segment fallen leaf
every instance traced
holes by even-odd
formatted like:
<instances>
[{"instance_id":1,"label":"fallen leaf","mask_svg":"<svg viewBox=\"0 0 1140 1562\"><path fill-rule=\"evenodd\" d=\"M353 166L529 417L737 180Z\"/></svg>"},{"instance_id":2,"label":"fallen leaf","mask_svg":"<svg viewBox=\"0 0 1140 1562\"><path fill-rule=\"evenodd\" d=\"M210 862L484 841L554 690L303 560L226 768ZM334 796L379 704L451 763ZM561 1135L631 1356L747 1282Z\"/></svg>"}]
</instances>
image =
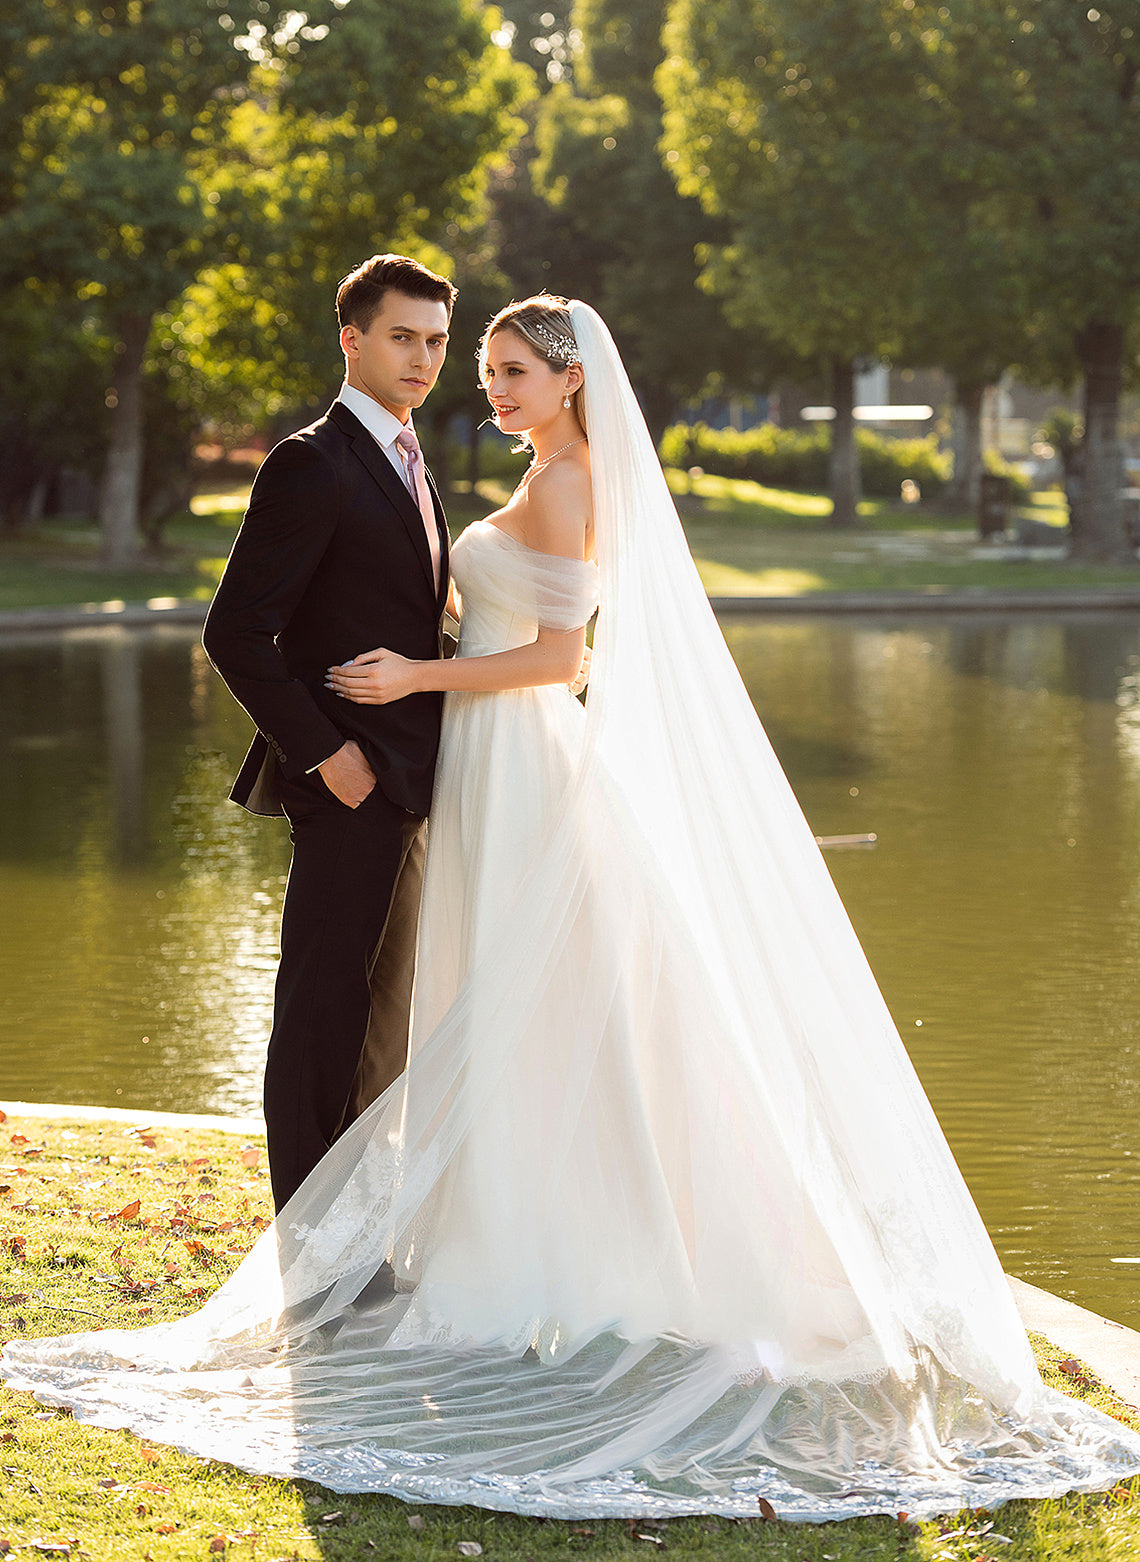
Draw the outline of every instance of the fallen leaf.
<instances>
[{"instance_id":1,"label":"fallen leaf","mask_svg":"<svg viewBox=\"0 0 1140 1562\"><path fill-rule=\"evenodd\" d=\"M19 1292L0 1298L0 1306L18 1306L26 1303L29 1299L29 1293Z\"/></svg>"},{"instance_id":2,"label":"fallen leaf","mask_svg":"<svg viewBox=\"0 0 1140 1562\"><path fill-rule=\"evenodd\" d=\"M208 1552L212 1554L224 1553L228 1543L227 1538L223 1535L218 1535L211 1539L208 1546Z\"/></svg>"},{"instance_id":3,"label":"fallen leaf","mask_svg":"<svg viewBox=\"0 0 1140 1562\"><path fill-rule=\"evenodd\" d=\"M174 1533L178 1528L178 1522L164 1522L155 1526L156 1533L165 1535Z\"/></svg>"},{"instance_id":4,"label":"fallen leaf","mask_svg":"<svg viewBox=\"0 0 1140 1562\"><path fill-rule=\"evenodd\" d=\"M776 1510L770 1502L762 1496L758 1498L758 1505L761 1516L764 1521L778 1521L778 1516Z\"/></svg>"},{"instance_id":5,"label":"fallen leaf","mask_svg":"<svg viewBox=\"0 0 1140 1562\"><path fill-rule=\"evenodd\" d=\"M415 1531L423 1531L425 1528L425 1521L422 1515L418 1514L406 1515L406 1521L409 1528Z\"/></svg>"},{"instance_id":6,"label":"fallen leaf","mask_svg":"<svg viewBox=\"0 0 1140 1562\"><path fill-rule=\"evenodd\" d=\"M161 1457L159 1451L151 1446L144 1443L140 1443L139 1448L139 1454L143 1461L147 1463L157 1463Z\"/></svg>"},{"instance_id":7,"label":"fallen leaf","mask_svg":"<svg viewBox=\"0 0 1140 1562\"><path fill-rule=\"evenodd\" d=\"M27 1136L18 1133L11 1136L10 1141L12 1144L21 1145L25 1145L29 1142Z\"/></svg>"},{"instance_id":8,"label":"fallen leaf","mask_svg":"<svg viewBox=\"0 0 1140 1562\"><path fill-rule=\"evenodd\" d=\"M98 1481L99 1487L110 1490L117 1490L123 1488L123 1484L114 1478L103 1478Z\"/></svg>"},{"instance_id":9,"label":"fallen leaf","mask_svg":"<svg viewBox=\"0 0 1140 1562\"><path fill-rule=\"evenodd\" d=\"M140 1503L135 1506L135 1517L142 1519L149 1515L150 1509L144 1504Z\"/></svg>"},{"instance_id":10,"label":"fallen leaf","mask_svg":"<svg viewBox=\"0 0 1140 1562\"><path fill-rule=\"evenodd\" d=\"M0 1435L0 1444L8 1445L17 1443L18 1439L16 1433L8 1431Z\"/></svg>"},{"instance_id":11,"label":"fallen leaf","mask_svg":"<svg viewBox=\"0 0 1140 1562\"><path fill-rule=\"evenodd\" d=\"M0 1109L0 1124L1 1124L7 1121L7 1113ZM3 1543L6 1545L9 1543L5 1542Z\"/></svg>"},{"instance_id":12,"label":"fallen leaf","mask_svg":"<svg viewBox=\"0 0 1140 1562\"><path fill-rule=\"evenodd\" d=\"M247 1168L254 1168L259 1164L261 1152L257 1147L247 1146L242 1149L239 1157L240 1163Z\"/></svg>"},{"instance_id":13,"label":"fallen leaf","mask_svg":"<svg viewBox=\"0 0 1140 1562\"><path fill-rule=\"evenodd\" d=\"M122 1209L115 1215L110 1218L114 1219L132 1219L138 1215L141 1207L140 1201L136 1199Z\"/></svg>"},{"instance_id":14,"label":"fallen leaf","mask_svg":"<svg viewBox=\"0 0 1140 1562\"><path fill-rule=\"evenodd\" d=\"M322 1515L320 1522L327 1524L333 1524L343 1522L344 1518L344 1514L342 1510L333 1510Z\"/></svg>"},{"instance_id":15,"label":"fallen leaf","mask_svg":"<svg viewBox=\"0 0 1140 1562\"><path fill-rule=\"evenodd\" d=\"M147 1481L133 1483L133 1489L137 1491L146 1492L155 1495L169 1495L172 1490L164 1485Z\"/></svg>"},{"instance_id":16,"label":"fallen leaf","mask_svg":"<svg viewBox=\"0 0 1140 1562\"><path fill-rule=\"evenodd\" d=\"M661 1549L665 1549L665 1542L663 1538L655 1534L643 1533L636 1533L636 1539L652 1543Z\"/></svg>"},{"instance_id":17,"label":"fallen leaf","mask_svg":"<svg viewBox=\"0 0 1140 1562\"><path fill-rule=\"evenodd\" d=\"M457 1549L461 1555L469 1557L477 1557L483 1555L483 1549L480 1543L465 1540L458 1542Z\"/></svg>"}]
</instances>

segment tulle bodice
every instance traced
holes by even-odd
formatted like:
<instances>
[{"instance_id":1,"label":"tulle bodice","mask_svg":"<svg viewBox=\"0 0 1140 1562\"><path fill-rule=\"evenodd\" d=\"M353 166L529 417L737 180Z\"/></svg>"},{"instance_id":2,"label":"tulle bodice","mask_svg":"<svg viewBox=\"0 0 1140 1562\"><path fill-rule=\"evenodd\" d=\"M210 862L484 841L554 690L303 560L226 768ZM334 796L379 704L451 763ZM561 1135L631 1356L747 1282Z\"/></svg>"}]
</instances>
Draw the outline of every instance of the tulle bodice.
<instances>
[{"instance_id":1,"label":"tulle bodice","mask_svg":"<svg viewBox=\"0 0 1140 1562\"><path fill-rule=\"evenodd\" d=\"M564 632L583 626L592 615L598 604L598 567L591 561L582 561L535 551L486 520L469 525L451 551L451 574L463 605L459 655L486 654L531 642L538 627Z\"/></svg>"}]
</instances>

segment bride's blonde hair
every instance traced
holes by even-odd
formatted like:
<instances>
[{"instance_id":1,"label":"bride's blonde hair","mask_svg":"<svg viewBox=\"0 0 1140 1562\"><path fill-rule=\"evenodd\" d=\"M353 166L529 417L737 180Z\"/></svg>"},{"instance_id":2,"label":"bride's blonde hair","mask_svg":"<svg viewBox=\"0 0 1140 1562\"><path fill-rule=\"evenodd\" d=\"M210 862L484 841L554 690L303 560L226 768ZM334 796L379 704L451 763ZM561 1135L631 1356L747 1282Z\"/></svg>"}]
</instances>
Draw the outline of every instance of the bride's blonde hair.
<instances>
[{"instance_id":1,"label":"bride's blonde hair","mask_svg":"<svg viewBox=\"0 0 1140 1562\"><path fill-rule=\"evenodd\" d=\"M580 362L568 299L543 293L521 301L513 301L497 313L489 323L480 342L478 353L480 375L482 379L487 347L494 336L506 329L514 330L535 353L554 371L562 370ZM571 393L579 420L585 430L585 386Z\"/></svg>"}]
</instances>

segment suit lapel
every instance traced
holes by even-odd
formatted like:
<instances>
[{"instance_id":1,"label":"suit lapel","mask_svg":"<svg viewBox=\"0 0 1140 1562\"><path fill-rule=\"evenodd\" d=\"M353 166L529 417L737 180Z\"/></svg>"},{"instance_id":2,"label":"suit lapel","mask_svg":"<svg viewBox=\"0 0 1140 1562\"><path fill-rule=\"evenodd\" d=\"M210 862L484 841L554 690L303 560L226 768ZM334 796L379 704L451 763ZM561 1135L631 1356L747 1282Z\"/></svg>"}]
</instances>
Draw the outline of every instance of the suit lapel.
<instances>
[{"instance_id":1,"label":"suit lapel","mask_svg":"<svg viewBox=\"0 0 1140 1562\"><path fill-rule=\"evenodd\" d=\"M435 596L435 583L428 542L419 508L402 479L374 438L347 407L338 400L330 409L329 415L349 439L354 453L377 483L406 528L414 546L429 585ZM432 492L438 515L442 511L433 488ZM446 572L441 568L441 577L446 579Z\"/></svg>"},{"instance_id":2,"label":"suit lapel","mask_svg":"<svg viewBox=\"0 0 1140 1562\"><path fill-rule=\"evenodd\" d=\"M449 558L450 538L444 509L433 479L425 464L425 471L434 506L440 546L440 577L437 604L441 614L447 602L449 572Z\"/></svg>"}]
</instances>

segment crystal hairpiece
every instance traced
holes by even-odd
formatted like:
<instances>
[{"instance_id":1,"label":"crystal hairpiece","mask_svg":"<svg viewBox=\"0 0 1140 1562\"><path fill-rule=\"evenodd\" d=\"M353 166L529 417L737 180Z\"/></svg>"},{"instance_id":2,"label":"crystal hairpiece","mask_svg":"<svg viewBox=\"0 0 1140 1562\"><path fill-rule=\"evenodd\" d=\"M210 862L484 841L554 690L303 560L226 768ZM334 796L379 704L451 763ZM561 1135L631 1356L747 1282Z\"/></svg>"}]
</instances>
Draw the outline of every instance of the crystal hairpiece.
<instances>
[{"instance_id":1,"label":"crystal hairpiece","mask_svg":"<svg viewBox=\"0 0 1140 1562\"><path fill-rule=\"evenodd\" d=\"M569 366L581 362L577 344L571 334L551 328L543 323L535 321L531 323L531 328L536 336L542 341L551 357Z\"/></svg>"}]
</instances>

